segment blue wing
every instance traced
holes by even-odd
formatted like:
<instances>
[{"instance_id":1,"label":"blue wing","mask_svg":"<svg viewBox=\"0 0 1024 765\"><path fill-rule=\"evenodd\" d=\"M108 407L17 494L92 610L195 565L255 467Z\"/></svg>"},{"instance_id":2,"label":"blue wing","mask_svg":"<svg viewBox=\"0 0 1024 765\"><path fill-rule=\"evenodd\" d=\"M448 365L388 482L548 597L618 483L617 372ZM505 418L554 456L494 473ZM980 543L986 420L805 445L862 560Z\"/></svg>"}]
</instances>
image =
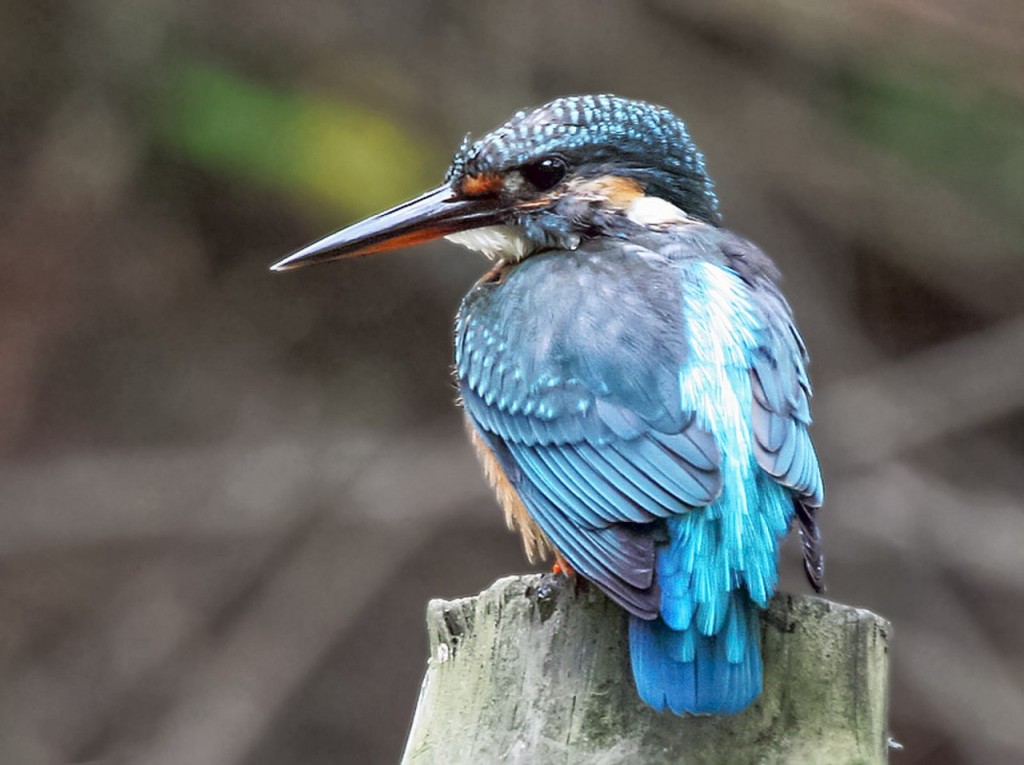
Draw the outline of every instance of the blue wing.
<instances>
[{"instance_id":1,"label":"blue wing","mask_svg":"<svg viewBox=\"0 0 1024 765\"><path fill-rule=\"evenodd\" d=\"M807 573L817 588L823 569L814 511L821 503L821 478L808 434L810 389L804 369L806 355L767 258L746 241L718 229L696 226L687 238L662 240L660 249L607 240L574 251L537 255L471 291L459 315L455 364L466 412L535 521L570 564L633 614L630 637L634 674L641 696L654 707L681 712L736 712L760 692L761 674L756 608L765 606L775 587L778 545L796 509L804 538Z\"/></svg>"},{"instance_id":2,"label":"blue wing","mask_svg":"<svg viewBox=\"0 0 1024 765\"><path fill-rule=\"evenodd\" d=\"M719 440L699 410L709 407L707 400L685 400L679 374L692 362L685 311L683 274L694 253L719 256L722 265L743 277L752 303L745 354L738 362L749 376L751 425L755 438L749 447L762 469L793 494L804 537L808 576L819 587L823 568L813 511L821 504L822 486L816 458L808 433L810 388L804 368L806 353L787 304L774 285L772 264L751 244L722 230L701 227L703 237L670 244L659 251L612 240L574 252L532 256L496 282L484 282L468 295L458 318L456 365L464 405L478 433L487 442L534 517L573 566L623 601L654 603L648 591L654 554L652 538L662 532L647 526L710 503L722 489Z\"/></svg>"},{"instance_id":3,"label":"blue wing","mask_svg":"<svg viewBox=\"0 0 1024 765\"><path fill-rule=\"evenodd\" d=\"M712 435L698 426L694 412L683 407L678 369L687 356L677 272L662 260L641 257L643 249L616 242L610 249L534 256L515 268L500 285L482 284L467 298L458 321L456 362L464 406L480 436L485 440L533 517L570 564L634 614L651 619L659 613L659 593L654 584L656 545L665 535L658 522L711 502L722 489L718 447Z\"/></svg>"},{"instance_id":4,"label":"blue wing","mask_svg":"<svg viewBox=\"0 0 1024 765\"><path fill-rule=\"evenodd\" d=\"M502 466L504 473L539 526L574 569L598 585L632 614L651 619L660 612L660 596L654 585L655 548L660 539L654 522L709 503L720 489L721 475L717 467L718 454L713 439L690 424L679 434L666 434L651 430L631 439L561 442L557 443L517 440L509 432L493 414L477 418L482 402L473 392L463 392L464 403L476 428ZM534 428L544 434L543 422L535 422ZM483 428L480 420L486 420L495 430ZM563 424L555 422L551 430L561 431Z\"/></svg>"}]
</instances>

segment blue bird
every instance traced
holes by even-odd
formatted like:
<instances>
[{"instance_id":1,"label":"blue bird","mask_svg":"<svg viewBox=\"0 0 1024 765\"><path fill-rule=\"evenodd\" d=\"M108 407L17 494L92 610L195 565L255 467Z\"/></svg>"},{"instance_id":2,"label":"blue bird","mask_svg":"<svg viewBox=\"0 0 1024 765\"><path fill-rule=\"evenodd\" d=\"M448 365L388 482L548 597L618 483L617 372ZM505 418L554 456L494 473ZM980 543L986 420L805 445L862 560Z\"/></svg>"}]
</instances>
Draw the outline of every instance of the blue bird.
<instances>
[{"instance_id":1,"label":"blue bird","mask_svg":"<svg viewBox=\"0 0 1024 765\"><path fill-rule=\"evenodd\" d=\"M811 438L807 354L771 261L757 246L720 226L718 202L704 163L683 122L663 107L608 95L565 97L516 115L477 142L463 141L440 188L317 241L274 265L275 271L407 246L442 237L486 254L496 264L466 295L456 320L455 370L470 435L510 526L520 531L530 559L552 551L559 567L591 581L629 614L629 649L636 688L647 705L679 714L735 714L752 704L762 689L759 614L775 591L780 543L794 522L800 528L806 575L816 591L823 591L824 561L815 515L822 503L823 485Z\"/></svg>"}]
</instances>

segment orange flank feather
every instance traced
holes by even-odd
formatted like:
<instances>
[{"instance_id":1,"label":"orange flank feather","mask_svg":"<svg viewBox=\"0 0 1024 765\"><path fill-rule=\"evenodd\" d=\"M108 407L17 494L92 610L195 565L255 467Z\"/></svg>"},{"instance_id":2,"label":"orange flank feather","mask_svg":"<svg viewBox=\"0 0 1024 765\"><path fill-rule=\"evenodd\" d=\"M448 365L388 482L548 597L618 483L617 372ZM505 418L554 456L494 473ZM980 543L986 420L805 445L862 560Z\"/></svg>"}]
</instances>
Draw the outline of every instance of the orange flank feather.
<instances>
[{"instance_id":1,"label":"orange flank feather","mask_svg":"<svg viewBox=\"0 0 1024 765\"><path fill-rule=\"evenodd\" d=\"M498 461L491 450L478 434L467 417L466 423L472 444L483 467L485 475L495 493L504 513L507 526L520 534L528 560L532 563L546 558L548 550L554 550L557 562L562 566L563 570L571 570L543 532L532 519Z\"/></svg>"}]
</instances>

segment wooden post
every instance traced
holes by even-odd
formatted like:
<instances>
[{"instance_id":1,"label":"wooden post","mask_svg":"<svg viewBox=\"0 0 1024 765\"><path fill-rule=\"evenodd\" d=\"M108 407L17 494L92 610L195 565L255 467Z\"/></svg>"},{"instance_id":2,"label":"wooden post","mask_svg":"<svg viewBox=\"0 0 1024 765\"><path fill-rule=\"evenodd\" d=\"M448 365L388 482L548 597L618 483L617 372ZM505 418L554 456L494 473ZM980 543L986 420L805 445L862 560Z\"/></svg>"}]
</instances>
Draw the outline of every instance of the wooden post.
<instances>
[{"instance_id":1,"label":"wooden post","mask_svg":"<svg viewBox=\"0 0 1024 765\"><path fill-rule=\"evenodd\" d=\"M478 596L452 601L433 600L426 609L431 653L403 760L406 765L506 763L536 764L691 763L884 763L887 758L887 687L889 623L867 611L808 596L778 595L762 617L765 689L754 706L735 717L679 717L650 710L638 700L629 671L624 613L591 587L578 594L563 577L533 575L501 579Z\"/></svg>"}]
</instances>

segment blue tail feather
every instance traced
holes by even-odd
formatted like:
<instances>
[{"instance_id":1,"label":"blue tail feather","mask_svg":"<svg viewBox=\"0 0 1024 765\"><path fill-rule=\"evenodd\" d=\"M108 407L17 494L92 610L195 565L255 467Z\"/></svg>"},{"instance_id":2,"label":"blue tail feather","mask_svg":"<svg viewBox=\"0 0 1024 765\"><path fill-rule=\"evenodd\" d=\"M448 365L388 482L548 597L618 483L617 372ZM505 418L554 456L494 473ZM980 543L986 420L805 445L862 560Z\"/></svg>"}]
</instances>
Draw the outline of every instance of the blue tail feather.
<instances>
[{"instance_id":1,"label":"blue tail feather","mask_svg":"<svg viewBox=\"0 0 1024 765\"><path fill-rule=\"evenodd\" d=\"M639 695L649 705L659 711L670 710L676 714L735 714L749 706L761 692L763 672L760 649L759 610L743 591L732 592L729 613L723 629L716 635L702 635L695 622L684 630L672 630L661 618L649 621L631 615L629 630L630 653L634 678Z\"/></svg>"}]
</instances>

